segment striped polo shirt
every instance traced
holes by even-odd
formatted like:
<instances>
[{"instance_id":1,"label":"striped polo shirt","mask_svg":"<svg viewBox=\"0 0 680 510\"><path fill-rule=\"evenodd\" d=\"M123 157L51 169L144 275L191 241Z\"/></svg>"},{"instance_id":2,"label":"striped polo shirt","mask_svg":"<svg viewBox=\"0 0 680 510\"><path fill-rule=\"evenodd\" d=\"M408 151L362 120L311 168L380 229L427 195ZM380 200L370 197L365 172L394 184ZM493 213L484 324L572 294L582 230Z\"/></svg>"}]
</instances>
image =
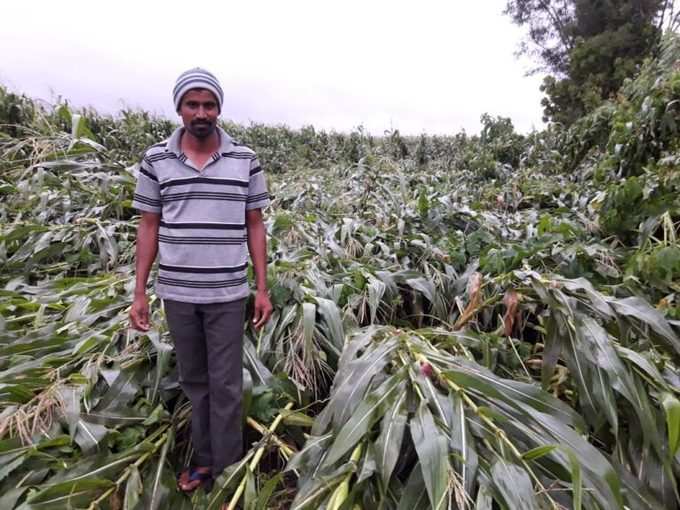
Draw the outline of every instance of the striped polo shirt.
<instances>
[{"instance_id":1,"label":"striped polo shirt","mask_svg":"<svg viewBox=\"0 0 680 510\"><path fill-rule=\"evenodd\" d=\"M161 214L159 233L159 271L155 284L156 294L161 298L194 303L209 303L233 301L247 296L249 292L247 280L248 251L245 218L247 210L267 207L269 200L264 173L253 150L235 142L228 134L218 127L220 147L200 171L182 151L179 143L184 128L178 128L167 141L154 145L147 150L141 162L132 206L139 210Z\"/></svg>"}]
</instances>

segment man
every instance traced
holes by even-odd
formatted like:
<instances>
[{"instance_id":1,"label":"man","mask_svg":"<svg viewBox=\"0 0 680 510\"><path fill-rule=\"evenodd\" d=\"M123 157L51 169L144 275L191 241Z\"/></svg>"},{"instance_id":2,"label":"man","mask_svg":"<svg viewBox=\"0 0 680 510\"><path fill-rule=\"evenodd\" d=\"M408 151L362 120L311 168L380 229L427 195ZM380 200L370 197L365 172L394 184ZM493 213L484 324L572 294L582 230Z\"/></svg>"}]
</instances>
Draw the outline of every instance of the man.
<instances>
[{"instance_id":1,"label":"man","mask_svg":"<svg viewBox=\"0 0 680 510\"><path fill-rule=\"evenodd\" d=\"M148 149L141 163L133 204L141 213L136 250L136 287L130 318L132 327L142 331L149 330L149 311L145 289L151 265L159 252L159 269L155 289L163 303L170 333L175 345L182 389L192 403L192 438L194 450L192 465L180 474L178 484L181 490L191 491L204 482L208 485L228 466L242 456L242 350L245 301L250 292L247 280L247 247L253 263L257 288L254 305L254 326L259 329L269 320L272 310L266 287L266 238L261 211L269 202L264 175L254 152L231 139L217 124L223 103L223 91L215 75L196 67L180 75L173 90L174 104L183 124L167 140Z\"/></svg>"}]
</instances>

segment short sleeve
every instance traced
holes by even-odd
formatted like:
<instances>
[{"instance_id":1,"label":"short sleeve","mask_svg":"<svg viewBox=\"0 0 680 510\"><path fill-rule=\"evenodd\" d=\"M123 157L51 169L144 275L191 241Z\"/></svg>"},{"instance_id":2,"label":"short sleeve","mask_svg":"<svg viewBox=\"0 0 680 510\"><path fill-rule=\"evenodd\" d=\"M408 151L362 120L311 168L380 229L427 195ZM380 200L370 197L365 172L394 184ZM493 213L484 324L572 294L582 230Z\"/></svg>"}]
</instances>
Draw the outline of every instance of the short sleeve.
<instances>
[{"instance_id":1,"label":"short sleeve","mask_svg":"<svg viewBox=\"0 0 680 510\"><path fill-rule=\"evenodd\" d=\"M133 198L132 206L140 211L159 213L161 212L161 199L159 182L152 165L145 159L141 161L136 187Z\"/></svg>"},{"instance_id":2,"label":"short sleeve","mask_svg":"<svg viewBox=\"0 0 680 510\"><path fill-rule=\"evenodd\" d=\"M261 166L257 158L251 159L248 194L246 205L246 210L266 208L270 202L269 194L267 190L265 176Z\"/></svg>"}]
</instances>

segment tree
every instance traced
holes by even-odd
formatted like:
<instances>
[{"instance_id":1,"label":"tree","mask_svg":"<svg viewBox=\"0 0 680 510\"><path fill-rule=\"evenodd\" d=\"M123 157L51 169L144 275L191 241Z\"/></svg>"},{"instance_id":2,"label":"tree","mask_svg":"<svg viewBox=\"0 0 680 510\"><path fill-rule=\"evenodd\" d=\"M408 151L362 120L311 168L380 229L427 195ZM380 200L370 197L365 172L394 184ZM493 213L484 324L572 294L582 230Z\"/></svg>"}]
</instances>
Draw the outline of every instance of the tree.
<instances>
[{"instance_id":1,"label":"tree","mask_svg":"<svg viewBox=\"0 0 680 510\"><path fill-rule=\"evenodd\" d=\"M542 101L544 109L544 119L568 125L612 95L619 89L625 78L633 76L644 59L655 51L664 25L671 28L677 25L678 15L674 13L672 0L508 0L505 12L518 25L529 29L518 53L529 55L539 62L539 66L534 72L542 71L550 73L545 77L541 90L547 95Z\"/></svg>"},{"instance_id":2,"label":"tree","mask_svg":"<svg viewBox=\"0 0 680 510\"><path fill-rule=\"evenodd\" d=\"M543 70L559 74L567 73L568 54L573 46L574 40L571 28L574 22L574 11L573 0L508 0L504 13L510 16L515 24L528 28L527 38L521 43L519 53L533 57L541 64L534 72Z\"/></svg>"}]
</instances>

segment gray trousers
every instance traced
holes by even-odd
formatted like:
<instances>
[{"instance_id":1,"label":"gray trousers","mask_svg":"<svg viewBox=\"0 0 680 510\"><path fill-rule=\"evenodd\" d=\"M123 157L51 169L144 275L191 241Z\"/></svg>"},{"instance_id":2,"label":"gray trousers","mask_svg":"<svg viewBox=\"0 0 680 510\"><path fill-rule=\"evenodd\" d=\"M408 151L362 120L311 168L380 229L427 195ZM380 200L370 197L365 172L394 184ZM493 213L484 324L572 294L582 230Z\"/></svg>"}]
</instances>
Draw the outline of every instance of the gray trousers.
<instances>
[{"instance_id":1,"label":"gray trousers","mask_svg":"<svg viewBox=\"0 0 680 510\"><path fill-rule=\"evenodd\" d=\"M192 440L194 449L193 464L199 466L210 466L216 478L225 467L241 459L243 446L242 433L242 355L244 330L245 298L232 302L205 304L197 304L167 300L163 301L170 333L175 345L181 386L192 405Z\"/></svg>"}]
</instances>

